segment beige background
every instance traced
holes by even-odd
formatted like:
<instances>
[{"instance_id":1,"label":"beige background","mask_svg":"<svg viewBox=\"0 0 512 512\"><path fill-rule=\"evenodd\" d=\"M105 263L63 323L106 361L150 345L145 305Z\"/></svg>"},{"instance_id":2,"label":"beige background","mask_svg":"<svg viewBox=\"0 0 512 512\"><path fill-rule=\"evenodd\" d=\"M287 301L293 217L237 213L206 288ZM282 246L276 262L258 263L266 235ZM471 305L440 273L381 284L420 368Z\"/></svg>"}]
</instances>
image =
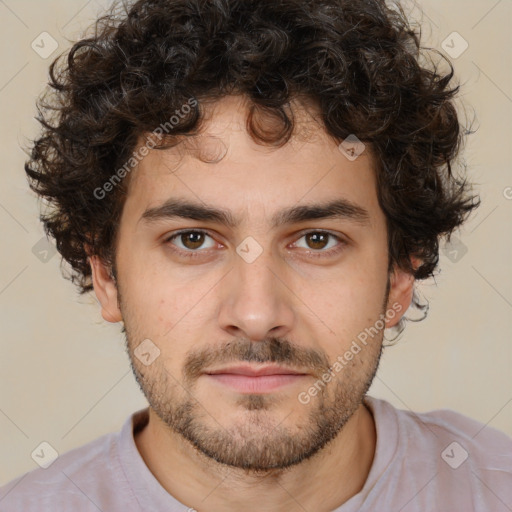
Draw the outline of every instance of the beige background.
<instances>
[{"instance_id":1,"label":"beige background","mask_svg":"<svg viewBox=\"0 0 512 512\"><path fill-rule=\"evenodd\" d=\"M72 284L60 276L60 257L56 255L44 264L32 251L43 235L36 200L28 188L23 168L25 156L20 147L37 133L34 102L45 84L49 61L88 25L101 8L110 4L107 0L1 0L0 140L2 160L0 196L0 337L0 485L36 466L30 454L44 440L61 453L118 428L130 413L146 404L131 374L119 326L108 325L100 317L98 305L92 297L79 297ZM511 40L512 5L510 1L427 0L418 5L408 2L410 12L425 22L424 35L430 45L440 49L442 41L455 30L470 44L467 50L453 62L463 87L462 98L475 109L480 130L468 140L465 155L475 181L479 184L483 205L459 235L458 262L442 254L439 276L420 287L431 302L428 320L408 325L400 343L386 351L370 394L390 400L397 407L423 411L439 408L452 408L512 435L512 239L511 234L512 206L511 137L512 133ZM60 44L55 54L45 60L32 49L30 44L45 30Z\"/></svg>"}]
</instances>

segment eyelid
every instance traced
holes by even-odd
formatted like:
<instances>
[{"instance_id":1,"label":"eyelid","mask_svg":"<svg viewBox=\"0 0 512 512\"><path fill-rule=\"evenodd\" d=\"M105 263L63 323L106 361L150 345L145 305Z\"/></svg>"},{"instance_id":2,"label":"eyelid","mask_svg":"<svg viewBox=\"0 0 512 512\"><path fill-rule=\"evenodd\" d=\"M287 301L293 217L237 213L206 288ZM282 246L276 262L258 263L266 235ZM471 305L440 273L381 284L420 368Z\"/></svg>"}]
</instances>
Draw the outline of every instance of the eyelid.
<instances>
[{"instance_id":1,"label":"eyelid","mask_svg":"<svg viewBox=\"0 0 512 512\"><path fill-rule=\"evenodd\" d=\"M294 244L306 235L313 233L326 234L331 237L336 239L338 243L336 246L326 250L322 250L306 249L305 252L313 257L327 257L332 256L338 254L342 250L349 244L347 237L339 233L324 229L320 229L308 228L297 233L293 236L296 240Z\"/></svg>"},{"instance_id":2,"label":"eyelid","mask_svg":"<svg viewBox=\"0 0 512 512\"><path fill-rule=\"evenodd\" d=\"M173 232L167 235L163 238L164 243L169 243L176 238L183 234L193 233L197 233L206 235L215 240L215 236L209 231L204 229L196 228L190 228L188 229L184 229ZM191 250L185 251L184 250L177 248L183 252L196 253L201 252L205 252L208 250L200 249L193 251Z\"/></svg>"},{"instance_id":3,"label":"eyelid","mask_svg":"<svg viewBox=\"0 0 512 512\"><path fill-rule=\"evenodd\" d=\"M306 228L294 234L293 237L300 238L307 234L314 233L327 234L341 241L348 243L348 237L343 234L339 232L332 231L328 229L322 229Z\"/></svg>"},{"instance_id":4,"label":"eyelid","mask_svg":"<svg viewBox=\"0 0 512 512\"><path fill-rule=\"evenodd\" d=\"M326 234L334 238L339 242L336 247L325 250L313 250L315 249L306 250L306 253L315 257L327 256L336 254L344 248L349 243L346 237L340 233L336 233L325 229L320 229L308 228L298 232L293 235L295 243L307 234L314 233ZM174 245L171 241L183 234L190 233L197 233L204 234L215 240L215 238L209 230L200 228L188 228L175 231L170 234L165 236L163 241L167 244ZM212 249L183 250L175 246L172 250L187 257L191 257L203 255L209 253Z\"/></svg>"}]
</instances>

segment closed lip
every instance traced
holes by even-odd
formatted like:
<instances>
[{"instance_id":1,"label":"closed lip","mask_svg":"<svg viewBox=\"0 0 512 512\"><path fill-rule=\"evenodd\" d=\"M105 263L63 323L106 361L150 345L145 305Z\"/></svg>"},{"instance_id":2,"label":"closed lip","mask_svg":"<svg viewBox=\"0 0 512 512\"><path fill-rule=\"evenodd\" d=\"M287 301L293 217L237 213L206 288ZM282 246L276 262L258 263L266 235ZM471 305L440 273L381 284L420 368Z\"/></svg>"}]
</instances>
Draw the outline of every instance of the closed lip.
<instances>
[{"instance_id":1,"label":"closed lip","mask_svg":"<svg viewBox=\"0 0 512 512\"><path fill-rule=\"evenodd\" d=\"M305 373L288 368L274 365L256 368L253 366L245 366L242 365L238 366L228 367L204 372L209 375L226 374L240 375L250 377L256 377L274 375L306 375Z\"/></svg>"}]
</instances>

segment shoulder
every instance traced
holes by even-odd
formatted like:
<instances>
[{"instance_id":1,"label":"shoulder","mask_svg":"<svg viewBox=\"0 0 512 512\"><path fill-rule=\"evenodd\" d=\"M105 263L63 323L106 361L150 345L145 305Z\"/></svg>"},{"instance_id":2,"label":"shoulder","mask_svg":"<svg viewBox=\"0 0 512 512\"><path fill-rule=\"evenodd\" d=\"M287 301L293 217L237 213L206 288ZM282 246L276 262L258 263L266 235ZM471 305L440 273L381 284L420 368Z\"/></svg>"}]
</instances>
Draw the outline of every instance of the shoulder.
<instances>
[{"instance_id":1,"label":"shoulder","mask_svg":"<svg viewBox=\"0 0 512 512\"><path fill-rule=\"evenodd\" d=\"M371 397L366 397L375 417L388 422L393 421L404 436L408 438L414 438L416 442L425 439L429 445L433 443L442 446L449 441L456 441L467 448L470 448L473 454L487 455L496 454L503 455L503 460L509 462L508 470L512 469L512 438L487 424L478 421L463 414L450 409L438 409L425 412L416 412L409 410L395 408L392 404L384 400Z\"/></svg>"},{"instance_id":2,"label":"shoulder","mask_svg":"<svg viewBox=\"0 0 512 512\"><path fill-rule=\"evenodd\" d=\"M118 473L122 473L118 459L118 445L120 432L106 434L82 446L69 451L61 455L45 469L41 467L31 471L19 477L0 488L0 509L4 512L24 511L53 512L60 510L72 510L79 511L93 509L101 504L94 500L100 500L109 493L114 484L122 493L124 480ZM128 485L124 492L129 493Z\"/></svg>"},{"instance_id":3,"label":"shoulder","mask_svg":"<svg viewBox=\"0 0 512 512\"><path fill-rule=\"evenodd\" d=\"M430 430L440 447L447 448L447 453L442 452L443 460L449 459L452 449L456 454L459 446L463 449L477 462L479 467L497 468L501 467L505 470L512 472L512 438L501 431L458 412L448 409L438 409L427 412L417 413L402 410L398 413L404 417L404 423L417 425L420 430ZM454 446L444 445L448 442Z\"/></svg>"},{"instance_id":4,"label":"shoulder","mask_svg":"<svg viewBox=\"0 0 512 512\"><path fill-rule=\"evenodd\" d=\"M505 503L512 503L512 438L497 429L450 409L440 409L419 413L410 410L398 409L384 400L369 397L368 404L374 415L377 431L377 442L385 443L393 439L395 448L385 473L385 481L401 480L402 484L419 491L405 510L448 510L451 506L470 511L507 510Z\"/></svg>"}]
</instances>

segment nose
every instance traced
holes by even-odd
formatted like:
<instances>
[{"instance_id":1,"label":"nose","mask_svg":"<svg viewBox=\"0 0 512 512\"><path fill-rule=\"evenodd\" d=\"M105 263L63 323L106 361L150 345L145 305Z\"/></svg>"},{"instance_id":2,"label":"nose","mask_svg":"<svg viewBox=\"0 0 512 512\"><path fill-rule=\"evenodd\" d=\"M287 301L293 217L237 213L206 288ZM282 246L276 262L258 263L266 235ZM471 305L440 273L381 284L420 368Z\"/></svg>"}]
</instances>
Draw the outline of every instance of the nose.
<instances>
[{"instance_id":1,"label":"nose","mask_svg":"<svg viewBox=\"0 0 512 512\"><path fill-rule=\"evenodd\" d=\"M233 336L246 338L252 341L262 341L269 337L284 337L292 330L295 320L295 313L292 302L294 296L286 279L289 268L282 259L273 258L269 251L264 251L255 261L249 263L237 255L234 260L234 267L223 282L218 320L221 328Z\"/></svg>"}]
</instances>

